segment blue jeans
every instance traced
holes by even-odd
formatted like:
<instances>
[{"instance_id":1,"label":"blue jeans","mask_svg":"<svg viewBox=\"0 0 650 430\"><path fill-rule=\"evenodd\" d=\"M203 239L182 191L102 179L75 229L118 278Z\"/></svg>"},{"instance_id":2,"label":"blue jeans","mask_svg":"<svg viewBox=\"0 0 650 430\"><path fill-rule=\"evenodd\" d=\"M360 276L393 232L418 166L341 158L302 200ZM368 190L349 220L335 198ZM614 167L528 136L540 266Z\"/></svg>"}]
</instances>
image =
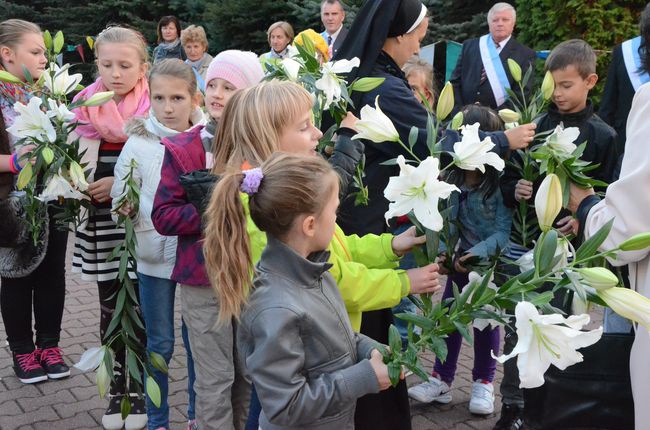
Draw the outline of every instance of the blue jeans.
<instances>
[{"instance_id":1,"label":"blue jeans","mask_svg":"<svg viewBox=\"0 0 650 430\"><path fill-rule=\"evenodd\" d=\"M175 281L150 276L138 273L141 312L144 318L147 337L147 353L155 352L161 355L169 365L173 353L174 345L174 304L176 285ZM154 368L153 377L160 388L161 396L160 408L156 407L147 396L148 429L154 430L160 427L169 428L169 406L167 401L168 393L168 375ZM183 342L187 355L189 403L188 408L188 416L190 420L194 419L194 393L193 386L195 378L193 360L184 322L181 327Z\"/></svg>"},{"instance_id":2,"label":"blue jeans","mask_svg":"<svg viewBox=\"0 0 650 430\"><path fill-rule=\"evenodd\" d=\"M418 308L410 301L408 297L403 297L398 305L392 308L393 315L401 313L411 313L415 314ZM408 337L408 323L400 318L394 317L394 324L399 331L402 342L404 348L406 348ZM400 261L399 268L406 270L418 267L417 266L413 253L406 253ZM410 223L405 223L396 228L393 234L398 235L407 230L413 225Z\"/></svg>"},{"instance_id":3,"label":"blue jeans","mask_svg":"<svg viewBox=\"0 0 650 430\"><path fill-rule=\"evenodd\" d=\"M249 409L248 419L246 425L245 430L259 430L259 417L261 413L262 409L260 401L255 389L255 385L252 385L251 398Z\"/></svg>"}]
</instances>

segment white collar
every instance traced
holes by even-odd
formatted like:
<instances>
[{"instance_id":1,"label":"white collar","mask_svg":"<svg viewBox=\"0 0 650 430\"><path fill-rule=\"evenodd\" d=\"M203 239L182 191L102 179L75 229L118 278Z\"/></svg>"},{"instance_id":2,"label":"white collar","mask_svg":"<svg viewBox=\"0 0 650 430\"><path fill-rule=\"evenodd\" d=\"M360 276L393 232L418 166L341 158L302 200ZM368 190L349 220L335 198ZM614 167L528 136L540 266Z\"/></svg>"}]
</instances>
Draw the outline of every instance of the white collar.
<instances>
[{"instance_id":1,"label":"white collar","mask_svg":"<svg viewBox=\"0 0 650 430\"><path fill-rule=\"evenodd\" d=\"M512 34L505 39L500 42L499 43L499 47L497 48L497 52L500 53L512 37ZM496 41L495 42L496 44Z\"/></svg>"}]
</instances>

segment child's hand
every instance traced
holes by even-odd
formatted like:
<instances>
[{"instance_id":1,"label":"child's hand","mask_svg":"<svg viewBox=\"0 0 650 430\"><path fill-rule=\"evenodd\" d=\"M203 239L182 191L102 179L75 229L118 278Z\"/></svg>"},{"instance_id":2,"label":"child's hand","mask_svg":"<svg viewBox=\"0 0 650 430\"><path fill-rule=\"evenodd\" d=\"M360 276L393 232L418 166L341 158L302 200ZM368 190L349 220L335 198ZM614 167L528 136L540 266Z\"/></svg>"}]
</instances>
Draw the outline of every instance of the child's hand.
<instances>
[{"instance_id":1,"label":"child's hand","mask_svg":"<svg viewBox=\"0 0 650 430\"><path fill-rule=\"evenodd\" d=\"M567 236L571 234L577 235L578 229L578 221L570 215L565 217L564 217L557 222L556 225L558 228L558 230L562 235Z\"/></svg>"},{"instance_id":2,"label":"child's hand","mask_svg":"<svg viewBox=\"0 0 650 430\"><path fill-rule=\"evenodd\" d=\"M474 257L474 255L470 253L468 253L459 258L454 262L454 266L455 270L459 273L467 273L470 271L463 264L464 262L473 257Z\"/></svg>"},{"instance_id":3,"label":"child's hand","mask_svg":"<svg viewBox=\"0 0 650 430\"><path fill-rule=\"evenodd\" d=\"M393 251L397 256L401 256L410 251L414 246L424 244L426 241L426 235L416 236L416 227L412 225L409 229L398 235L393 237L392 242L392 247Z\"/></svg>"},{"instance_id":4,"label":"child's hand","mask_svg":"<svg viewBox=\"0 0 650 430\"><path fill-rule=\"evenodd\" d=\"M383 358L381 353L377 349L373 349L371 353L370 363L376 375L379 385L380 392L391 386L391 382L388 374L388 370L387 366L383 362ZM403 371L399 378L401 379L405 378L404 377Z\"/></svg>"},{"instance_id":5,"label":"child's hand","mask_svg":"<svg viewBox=\"0 0 650 430\"><path fill-rule=\"evenodd\" d=\"M36 159L33 157L29 159L25 159L21 157L30 152L36 148L36 145L31 144L29 145L24 145L17 149L17 154L18 158L17 160L18 164L21 169L24 168L27 163L31 163L32 165L35 163Z\"/></svg>"},{"instance_id":6,"label":"child's hand","mask_svg":"<svg viewBox=\"0 0 650 430\"><path fill-rule=\"evenodd\" d=\"M129 201L125 200L124 201L117 209L117 213L126 217L133 217L135 214L135 208Z\"/></svg>"},{"instance_id":7,"label":"child's hand","mask_svg":"<svg viewBox=\"0 0 650 430\"><path fill-rule=\"evenodd\" d=\"M450 272L449 271L446 266L447 259L447 255L445 254L441 254L437 257L436 262L439 267L438 271L439 275L446 275Z\"/></svg>"},{"instance_id":8,"label":"child's hand","mask_svg":"<svg viewBox=\"0 0 650 430\"><path fill-rule=\"evenodd\" d=\"M114 181L114 177L106 177L89 184L87 192L95 200L100 203L102 203L111 200L110 193Z\"/></svg>"},{"instance_id":9,"label":"child's hand","mask_svg":"<svg viewBox=\"0 0 650 430\"><path fill-rule=\"evenodd\" d=\"M504 132L508 140L510 150L524 149L533 141L535 133L536 124L532 123L529 123L507 130Z\"/></svg>"},{"instance_id":10,"label":"child's hand","mask_svg":"<svg viewBox=\"0 0 650 430\"><path fill-rule=\"evenodd\" d=\"M533 183L524 179L520 179L517 183L515 187L515 199L518 201L524 200L528 200L532 198L533 192Z\"/></svg>"},{"instance_id":11,"label":"child's hand","mask_svg":"<svg viewBox=\"0 0 650 430\"><path fill-rule=\"evenodd\" d=\"M359 131L356 128L356 124L358 120L358 119L353 113L349 112L347 112L347 114L343 119L341 122L340 127L343 127L351 129L355 131Z\"/></svg>"},{"instance_id":12,"label":"child's hand","mask_svg":"<svg viewBox=\"0 0 650 430\"><path fill-rule=\"evenodd\" d=\"M595 194L593 188L589 188L585 189L578 186L571 182L570 185L570 196L569 201L568 208L574 215L577 211L581 202L587 197Z\"/></svg>"},{"instance_id":13,"label":"child's hand","mask_svg":"<svg viewBox=\"0 0 650 430\"><path fill-rule=\"evenodd\" d=\"M441 288L439 281L439 268L437 264L433 263L426 266L418 268L410 269L406 271L409 279L411 288L410 293L414 294L433 293L437 291Z\"/></svg>"}]
</instances>

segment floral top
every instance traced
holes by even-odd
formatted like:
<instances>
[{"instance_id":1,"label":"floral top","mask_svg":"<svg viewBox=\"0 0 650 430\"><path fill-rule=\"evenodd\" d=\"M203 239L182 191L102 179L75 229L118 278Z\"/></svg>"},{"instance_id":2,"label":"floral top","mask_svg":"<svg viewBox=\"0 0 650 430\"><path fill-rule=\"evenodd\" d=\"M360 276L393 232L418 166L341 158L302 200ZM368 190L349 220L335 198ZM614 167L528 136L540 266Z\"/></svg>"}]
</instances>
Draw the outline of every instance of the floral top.
<instances>
[{"instance_id":1,"label":"floral top","mask_svg":"<svg viewBox=\"0 0 650 430\"><path fill-rule=\"evenodd\" d=\"M10 127L14 124L17 114L14 108L14 104L18 101L25 104L27 104L32 95L22 87L24 86L4 82L0 82L0 111L3 116L6 128ZM9 133L9 141L12 148L19 138ZM0 70L4 70L1 66Z\"/></svg>"}]
</instances>

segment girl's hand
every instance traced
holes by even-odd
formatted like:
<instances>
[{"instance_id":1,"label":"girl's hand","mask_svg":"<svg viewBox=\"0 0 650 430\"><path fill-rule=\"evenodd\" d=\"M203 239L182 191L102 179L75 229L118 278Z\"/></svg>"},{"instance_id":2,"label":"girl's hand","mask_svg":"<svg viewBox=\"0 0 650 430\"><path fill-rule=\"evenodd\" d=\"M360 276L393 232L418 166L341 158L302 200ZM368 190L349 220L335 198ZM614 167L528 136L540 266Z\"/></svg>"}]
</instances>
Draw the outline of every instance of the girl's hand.
<instances>
[{"instance_id":1,"label":"girl's hand","mask_svg":"<svg viewBox=\"0 0 650 430\"><path fill-rule=\"evenodd\" d=\"M114 181L114 177L105 177L94 182L90 184L87 191L90 196L95 200L100 203L102 203L111 200L110 193Z\"/></svg>"},{"instance_id":2,"label":"girl's hand","mask_svg":"<svg viewBox=\"0 0 650 430\"><path fill-rule=\"evenodd\" d=\"M449 271L445 265L447 261L447 255L445 254L441 254L437 257L436 262L439 267L438 271L439 275L446 275L450 272Z\"/></svg>"},{"instance_id":3,"label":"girl's hand","mask_svg":"<svg viewBox=\"0 0 650 430\"><path fill-rule=\"evenodd\" d=\"M355 131L359 131L356 128L356 124L358 120L358 119L353 113L349 112L347 112L347 114L345 118L341 121L340 127L343 127L351 129Z\"/></svg>"},{"instance_id":4,"label":"girl's hand","mask_svg":"<svg viewBox=\"0 0 650 430\"><path fill-rule=\"evenodd\" d=\"M391 386L391 382L388 373L388 369L385 363L384 365L382 354L376 349L373 349L371 353L370 363L376 375L379 385L380 392ZM404 377L403 371L399 378L401 379L405 378Z\"/></svg>"},{"instance_id":5,"label":"girl's hand","mask_svg":"<svg viewBox=\"0 0 650 430\"><path fill-rule=\"evenodd\" d=\"M578 209L581 202L587 197L591 195L595 195L593 188L589 188L585 189L579 187L572 182L570 184L570 196L569 201L568 208L574 215Z\"/></svg>"},{"instance_id":6,"label":"girl's hand","mask_svg":"<svg viewBox=\"0 0 650 430\"><path fill-rule=\"evenodd\" d=\"M117 213L126 217L133 217L135 214L135 208L129 201L125 200L124 201L117 209Z\"/></svg>"},{"instance_id":7,"label":"girl's hand","mask_svg":"<svg viewBox=\"0 0 650 430\"><path fill-rule=\"evenodd\" d=\"M459 273L468 273L469 269L463 266L463 263L474 256L473 254L469 253L468 253L459 258L454 262L454 266L455 270Z\"/></svg>"},{"instance_id":8,"label":"girl's hand","mask_svg":"<svg viewBox=\"0 0 650 430\"><path fill-rule=\"evenodd\" d=\"M410 293L415 294L434 293L441 288L439 280L439 268L437 264L432 263L426 266L407 270L406 272L410 282Z\"/></svg>"},{"instance_id":9,"label":"girl's hand","mask_svg":"<svg viewBox=\"0 0 650 430\"><path fill-rule=\"evenodd\" d=\"M515 200L519 202L519 201L524 200L529 200L533 195L533 183L524 179L520 179L517 183L515 187Z\"/></svg>"},{"instance_id":10,"label":"girl's hand","mask_svg":"<svg viewBox=\"0 0 650 430\"><path fill-rule=\"evenodd\" d=\"M529 123L507 130L504 132L508 140L510 150L524 149L533 141L535 133L536 124L532 123Z\"/></svg>"},{"instance_id":11,"label":"girl's hand","mask_svg":"<svg viewBox=\"0 0 650 430\"><path fill-rule=\"evenodd\" d=\"M569 216L564 217L557 222L556 225L558 228L558 230L562 235L567 236L571 234L577 235L578 229L578 221L572 217L574 216L569 215Z\"/></svg>"},{"instance_id":12,"label":"girl's hand","mask_svg":"<svg viewBox=\"0 0 650 430\"><path fill-rule=\"evenodd\" d=\"M412 226L407 230L397 236L394 236L392 240L392 247L393 251L397 256L401 256L405 254L411 250L414 246L424 244L426 241L426 235L416 236L416 227Z\"/></svg>"},{"instance_id":13,"label":"girl's hand","mask_svg":"<svg viewBox=\"0 0 650 430\"><path fill-rule=\"evenodd\" d=\"M36 145L30 144L31 145L26 145L22 146L16 151L17 153L17 160L18 164L21 169L29 162L33 165L36 161L34 157L27 159L22 158L24 155L32 151L32 150L36 148Z\"/></svg>"}]
</instances>

